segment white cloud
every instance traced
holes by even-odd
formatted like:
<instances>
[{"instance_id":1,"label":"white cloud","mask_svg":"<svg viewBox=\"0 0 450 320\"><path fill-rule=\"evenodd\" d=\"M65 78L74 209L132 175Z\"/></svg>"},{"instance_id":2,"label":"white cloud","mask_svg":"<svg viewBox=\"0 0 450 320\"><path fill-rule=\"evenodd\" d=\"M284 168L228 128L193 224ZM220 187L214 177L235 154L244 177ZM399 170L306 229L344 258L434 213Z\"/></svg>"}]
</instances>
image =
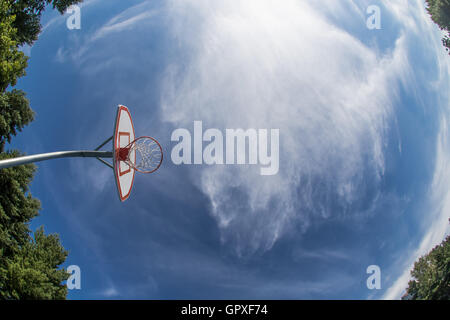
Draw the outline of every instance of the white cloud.
<instances>
[{"instance_id":1,"label":"white cloud","mask_svg":"<svg viewBox=\"0 0 450 320\"><path fill-rule=\"evenodd\" d=\"M312 259L319 260L327 262L336 262L337 260L352 261L354 258L354 256L345 251L333 250L326 249L314 250L294 249L293 254L293 259L295 260Z\"/></svg>"},{"instance_id":2,"label":"white cloud","mask_svg":"<svg viewBox=\"0 0 450 320\"><path fill-rule=\"evenodd\" d=\"M448 187L450 184L450 156L448 122L448 116L444 115L441 124L437 147L437 154L434 177L430 191L430 205L433 210L428 219L422 224L428 225L427 231L422 239L419 246L414 250L405 254L404 262L400 267L403 272L385 293L383 298L389 300L398 299L405 293L405 289L408 287L408 283L411 278L410 273L414 266L414 262L420 257L428 253L434 247L440 243L450 232L449 220L450 206L450 191Z\"/></svg>"},{"instance_id":3,"label":"white cloud","mask_svg":"<svg viewBox=\"0 0 450 320\"><path fill-rule=\"evenodd\" d=\"M419 1L407 6L405 1L386 4L404 29L385 55L368 46L330 21L316 8L304 1L287 0L282 2L249 0L241 3L225 1L172 1L166 7L169 20L167 31L172 36L173 44L179 51L166 57L170 64L165 75L161 103L161 119L176 127L191 127L194 120L202 120L205 127L226 128L280 128L281 164L279 176L263 177L249 167L201 167L192 170L192 179L210 201L212 214L220 228L223 241L232 244L239 254L269 249L288 229L306 230L313 220L338 216L348 208L356 217L361 197L370 188L377 189L385 170L385 142L391 124L395 122L395 104L400 83L414 91L415 82L407 56L412 42L411 33L430 34L435 26L426 19ZM95 72L100 68L112 69L114 59L123 59L119 52L110 49L118 44L108 40L119 32L132 32L155 13L153 9L143 4L126 10L109 20L95 32L87 35L74 48L72 58L79 63L88 62L84 67ZM435 207L434 220L419 247L408 255L401 269L405 271L387 292L385 298L399 297L406 286L413 261L441 240L447 229L445 213L450 212L448 142L447 120L442 125L431 204ZM174 200L180 201L176 188L188 188L190 184L171 173L157 176L153 182L157 186L166 177ZM337 253L325 250L314 252L296 252L296 258L310 258L324 260L347 260L346 252ZM440 78L428 84L438 88L448 79L448 62L439 59ZM337 18L350 15L340 2L330 0L330 9ZM106 169L96 186L99 191L112 179ZM442 46L436 36L427 43L437 48ZM61 47L57 56L63 61L69 53ZM194 190L185 191L183 201L188 202ZM374 211L377 195L365 211ZM359 19L365 16L350 2ZM106 46L95 46L103 39ZM145 92L139 92L140 97L145 101ZM311 283L311 289L319 288L316 283ZM138 41L146 41L139 33ZM105 293L116 294L113 288ZM125 85L123 90L133 91Z\"/></svg>"},{"instance_id":4,"label":"white cloud","mask_svg":"<svg viewBox=\"0 0 450 320\"><path fill-rule=\"evenodd\" d=\"M55 9L54 9L50 6L48 6L46 13L54 15L54 17L45 22L41 29L41 35L52 27L55 26L62 27L65 23L70 14L64 13L65 14L61 14ZM82 2L77 4L77 6L81 8L79 9L84 9L88 7L92 7L93 5L97 4L101 1L99 0L85 0ZM63 28L66 28L65 24ZM51 12L53 13L48 13Z\"/></svg>"},{"instance_id":5,"label":"white cloud","mask_svg":"<svg viewBox=\"0 0 450 320\"><path fill-rule=\"evenodd\" d=\"M132 29L135 25L143 20L147 19L154 15L157 12L151 11L150 12L146 11L142 12L129 18L125 18L124 20L118 22L116 21L125 16L126 17L130 9L129 9L117 16L112 19L98 30L88 41L91 42L98 40L112 33L119 32Z\"/></svg>"},{"instance_id":6,"label":"white cloud","mask_svg":"<svg viewBox=\"0 0 450 320\"><path fill-rule=\"evenodd\" d=\"M407 82L410 71L404 35L398 38L391 53L381 57L353 36L332 24L304 1L287 0L282 3L274 1L217 2L193 1L171 1L170 13L175 40L185 59L173 62L167 71L162 102L163 119L178 127L190 127L193 120L202 120L204 126L218 128L280 128L280 174L274 177L261 177L246 167L218 166L204 169L193 178L210 200L213 214L222 232L222 240L232 242L238 253L269 249L280 236L294 223L306 229L312 219L339 214L331 211L332 206L336 211L354 205L368 188L377 186L384 171L384 146L392 115L393 101L396 97L398 85Z\"/></svg>"},{"instance_id":7,"label":"white cloud","mask_svg":"<svg viewBox=\"0 0 450 320\"><path fill-rule=\"evenodd\" d=\"M91 32L83 33L82 37L73 36L68 48L63 46L57 49L56 60L62 63L69 59L81 67L93 55L98 59L99 50L95 47L101 40L119 33L129 31L133 32L138 25L144 25L152 19L159 11L153 9L152 4L148 2L143 2L124 10L99 27L95 32ZM91 65L84 69L90 73L95 73L96 71L110 67L114 60L106 60L99 64ZM121 50L114 41L111 49L109 44L100 46L103 48L107 48L106 52L111 56L111 50ZM59 19L59 16L53 20ZM53 23L52 19L49 24Z\"/></svg>"},{"instance_id":8,"label":"white cloud","mask_svg":"<svg viewBox=\"0 0 450 320\"><path fill-rule=\"evenodd\" d=\"M247 167L204 167L194 173L193 180L210 201L212 214L221 228L223 242L231 242L239 253L269 249L281 235L294 225L304 231L314 219L335 216L345 211L373 212L380 194L373 195L372 202L362 209L361 198L369 189L376 189L385 169L384 149L391 124L396 128L395 107L399 85L416 86L408 59L408 48L411 44L409 33L429 32L433 26L426 18L422 4L390 3L387 8L403 28L391 49L382 54L375 48L369 47L324 16L323 8L313 7L305 1L288 0L283 2L253 0L240 3L224 1L172 1L158 12L146 1L119 13L94 32L77 41L75 50L58 49L57 56L63 62L68 54L91 74L123 62L120 53L111 52L111 43L99 50L90 50L102 40L108 40L118 32L134 32L156 14L167 17L167 31L178 51L167 55L168 66L163 83L161 106L161 119L177 127L190 127L193 120L203 120L204 126L219 128L281 128L281 166L279 176L261 177ZM335 19L348 17L350 8L365 27L364 10L354 4L332 1L326 10ZM405 10L413 13L405 16Z\"/></svg>"},{"instance_id":9,"label":"white cloud","mask_svg":"<svg viewBox=\"0 0 450 320\"><path fill-rule=\"evenodd\" d=\"M119 293L116 288L112 287L110 287L104 290L104 291L100 293L100 295L109 298L116 297L120 294Z\"/></svg>"},{"instance_id":10,"label":"white cloud","mask_svg":"<svg viewBox=\"0 0 450 320\"><path fill-rule=\"evenodd\" d=\"M417 1L414 6L409 6L413 13L406 16L403 8L407 8L406 0L402 3L397 2L393 5L398 18L407 20L406 25L411 25L414 19L416 26L413 30L423 39L424 34L430 35L424 39L424 45L433 48L432 52L436 54L435 61L438 68L438 73L436 78L429 81L431 88L442 104L434 107L436 112L441 116L436 146L436 155L434 175L427 198L431 212L427 213L427 219L423 220L422 227L426 230L417 248L404 254L401 261L405 261L398 266L400 275L386 291L382 298L389 300L398 299L404 294L411 278L410 273L416 261L441 242L450 231L448 222L450 209L450 191L448 187L450 183L450 149L448 128L450 109L448 102L450 98L449 89L450 62L447 54L442 47L437 27L431 20L425 9L423 1Z\"/></svg>"}]
</instances>

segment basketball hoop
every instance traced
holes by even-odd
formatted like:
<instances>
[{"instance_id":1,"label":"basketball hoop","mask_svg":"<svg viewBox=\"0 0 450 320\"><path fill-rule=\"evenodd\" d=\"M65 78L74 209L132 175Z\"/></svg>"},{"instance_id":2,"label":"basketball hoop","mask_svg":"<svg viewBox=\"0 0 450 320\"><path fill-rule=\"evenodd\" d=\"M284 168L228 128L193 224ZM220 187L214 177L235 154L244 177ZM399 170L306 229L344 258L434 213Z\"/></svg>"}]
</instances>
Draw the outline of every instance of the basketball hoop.
<instances>
[{"instance_id":1,"label":"basketball hoop","mask_svg":"<svg viewBox=\"0 0 450 320\"><path fill-rule=\"evenodd\" d=\"M130 112L126 106L119 105L117 111L113 135L102 143L94 150L82 150L60 151L19 157L10 159L0 160L0 170L11 167L46 160L73 157L95 158L113 170L119 197L121 201L125 201L129 196L132 189L135 175L135 171L143 173L151 173L156 171L160 167L163 160L163 153L162 148L156 139L146 136L135 138L135 134L134 127ZM112 140L112 151L101 151L99 150ZM104 160L106 158L112 158L113 162L112 164Z\"/></svg>"},{"instance_id":2,"label":"basketball hoop","mask_svg":"<svg viewBox=\"0 0 450 320\"><path fill-rule=\"evenodd\" d=\"M162 148L158 141L151 137L143 136L138 138L133 141L128 145L117 150L117 159L126 163L132 168L137 171L143 173L151 173L157 170L160 166L162 162L163 158L163 153Z\"/></svg>"}]
</instances>

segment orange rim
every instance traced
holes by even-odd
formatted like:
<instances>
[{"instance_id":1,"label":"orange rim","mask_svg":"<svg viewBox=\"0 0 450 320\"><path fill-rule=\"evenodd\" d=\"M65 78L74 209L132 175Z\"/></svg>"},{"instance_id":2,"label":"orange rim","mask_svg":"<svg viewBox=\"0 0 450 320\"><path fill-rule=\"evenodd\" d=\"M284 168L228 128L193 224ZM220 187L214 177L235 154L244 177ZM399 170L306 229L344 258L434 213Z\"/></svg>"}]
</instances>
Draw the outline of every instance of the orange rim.
<instances>
[{"instance_id":1,"label":"orange rim","mask_svg":"<svg viewBox=\"0 0 450 320\"><path fill-rule=\"evenodd\" d=\"M146 138L150 139L156 143L160 150L161 154L161 158L157 166L153 170L149 171L144 171L137 168L135 166L131 161L127 161L128 165L134 169L135 170L141 173L146 173L146 174L155 172L155 171L159 169L163 161L163 159L164 155L163 150L160 144L157 140L152 137L148 136L142 136L140 137L139 137L134 140L127 146L124 148L130 148L136 141L141 139Z\"/></svg>"}]
</instances>

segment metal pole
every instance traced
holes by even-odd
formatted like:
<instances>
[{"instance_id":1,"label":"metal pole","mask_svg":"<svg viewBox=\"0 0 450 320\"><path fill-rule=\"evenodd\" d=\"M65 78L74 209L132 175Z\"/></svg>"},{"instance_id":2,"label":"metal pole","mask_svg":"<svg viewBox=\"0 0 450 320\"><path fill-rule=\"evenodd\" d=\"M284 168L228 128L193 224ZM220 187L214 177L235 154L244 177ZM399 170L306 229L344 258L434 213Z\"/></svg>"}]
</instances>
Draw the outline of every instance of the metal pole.
<instances>
[{"instance_id":1,"label":"metal pole","mask_svg":"<svg viewBox=\"0 0 450 320\"><path fill-rule=\"evenodd\" d=\"M106 140L99 146L94 150L97 151L110 141L113 139L113 136L112 136Z\"/></svg>"},{"instance_id":2,"label":"metal pole","mask_svg":"<svg viewBox=\"0 0 450 320\"><path fill-rule=\"evenodd\" d=\"M78 151L64 151L48 153L32 155L14 158L4 160L0 160L0 169L36 162L41 161L52 159L71 157L79 157L110 158L114 157L112 151L88 151L80 150Z\"/></svg>"},{"instance_id":3,"label":"metal pole","mask_svg":"<svg viewBox=\"0 0 450 320\"><path fill-rule=\"evenodd\" d=\"M109 163L106 161L98 157L96 159L98 160L107 166L114 170L114 166Z\"/></svg>"}]
</instances>

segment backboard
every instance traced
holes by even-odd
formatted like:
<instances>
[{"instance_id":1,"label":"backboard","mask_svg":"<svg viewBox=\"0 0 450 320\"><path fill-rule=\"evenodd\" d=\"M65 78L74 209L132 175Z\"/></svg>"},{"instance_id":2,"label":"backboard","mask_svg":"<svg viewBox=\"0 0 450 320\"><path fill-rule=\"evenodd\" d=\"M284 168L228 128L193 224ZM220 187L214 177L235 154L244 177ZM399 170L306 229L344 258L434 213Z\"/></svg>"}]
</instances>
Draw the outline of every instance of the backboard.
<instances>
[{"instance_id":1,"label":"backboard","mask_svg":"<svg viewBox=\"0 0 450 320\"><path fill-rule=\"evenodd\" d=\"M136 138L132 119L128 108L120 104L117 110L113 136L108 138L94 150L76 150L51 152L0 160L0 170L7 168L46 160L71 157L96 158L105 165L113 169L119 197L121 201L125 201L129 196L133 187L135 171L146 174L152 173L159 169L163 160L163 149L159 142L155 139L149 136L143 136ZM112 140L113 142L113 151L100 151L101 148ZM113 164L104 160L104 158L113 158Z\"/></svg>"},{"instance_id":2,"label":"backboard","mask_svg":"<svg viewBox=\"0 0 450 320\"><path fill-rule=\"evenodd\" d=\"M131 115L127 107L119 104L117 111L113 140L114 147L113 158L114 173L119 196L121 201L125 201L129 196L133 185L135 172L125 161L120 161L117 152L121 148L128 146L131 142L135 140L135 133ZM131 161L134 162L136 157L136 153L134 150L129 156Z\"/></svg>"}]
</instances>

